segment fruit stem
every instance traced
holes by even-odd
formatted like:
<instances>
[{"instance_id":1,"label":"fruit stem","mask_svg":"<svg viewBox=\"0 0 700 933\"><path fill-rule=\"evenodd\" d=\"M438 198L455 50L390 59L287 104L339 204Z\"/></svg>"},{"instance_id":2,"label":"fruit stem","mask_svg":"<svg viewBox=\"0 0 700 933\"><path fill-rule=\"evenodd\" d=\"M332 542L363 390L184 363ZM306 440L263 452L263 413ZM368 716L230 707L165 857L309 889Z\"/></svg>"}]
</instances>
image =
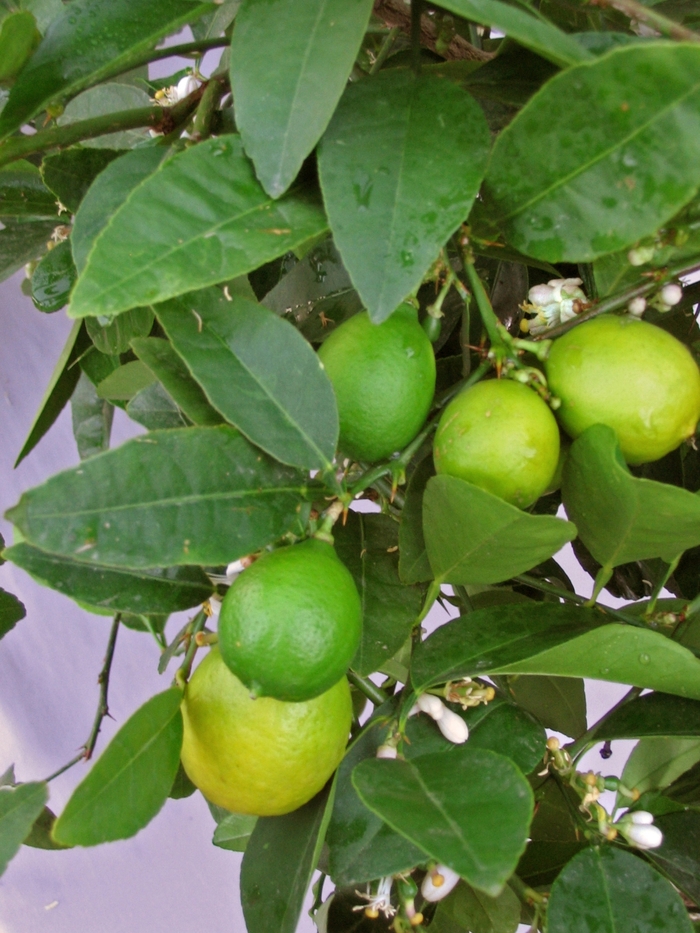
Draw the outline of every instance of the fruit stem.
<instances>
[{"instance_id":1,"label":"fruit stem","mask_svg":"<svg viewBox=\"0 0 700 933\"><path fill-rule=\"evenodd\" d=\"M644 618L648 620L654 612L659 595L666 584L675 571L682 556L683 551L673 559L667 567L665 572L657 582L651 595L649 604L644 614Z\"/></svg>"},{"instance_id":2,"label":"fruit stem","mask_svg":"<svg viewBox=\"0 0 700 933\"><path fill-rule=\"evenodd\" d=\"M586 606L599 609L624 623L639 627L648 627L636 618L613 608L593 602L560 587L545 583L527 574L522 574L512 578L517 581L546 594L551 595L580 606Z\"/></svg>"},{"instance_id":3,"label":"fruit stem","mask_svg":"<svg viewBox=\"0 0 700 933\"><path fill-rule=\"evenodd\" d=\"M334 541L332 533L332 529L335 523L347 508L346 504L338 498L328 508L322 515L320 523L313 537L326 542L332 545Z\"/></svg>"},{"instance_id":4,"label":"fruit stem","mask_svg":"<svg viewBox=\"0 0 700 933\"><path fill-rule=\"evenodd\" d=\"M183 691L189 677L195 654L199 646L197 639L197 635L201 632L205 625L208 618L207 612L203 609L197 613L190 625L189 640L188 646L182 664L175 673L174 684Z\"/></svg>"},{"instance_id":5,"label":"fruit stem","mask_svg":"<svg viewBox=\"0 0 700 933\"><path fill-rule=\"evenodd\" d=\"M370 680L349 669L347 672L348 681L363 693L370 701L376 707L380 706L386 702L388 698L386 694Z\"/></svg>"}]
</instances>

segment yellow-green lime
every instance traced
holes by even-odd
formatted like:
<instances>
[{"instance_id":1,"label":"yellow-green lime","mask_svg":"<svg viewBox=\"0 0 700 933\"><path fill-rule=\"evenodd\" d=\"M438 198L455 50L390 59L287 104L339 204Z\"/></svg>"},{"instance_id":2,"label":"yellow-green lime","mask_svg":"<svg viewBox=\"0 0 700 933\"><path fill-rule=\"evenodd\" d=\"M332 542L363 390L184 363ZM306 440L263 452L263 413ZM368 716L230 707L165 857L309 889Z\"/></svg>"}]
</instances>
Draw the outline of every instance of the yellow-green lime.
<instances>
[{"instance_id":1,"label":"yellow-green lime","mask_svg":"<svg viewBox=\"0 0 700 933\"><path fill-rule=\"evenodd\" d=\"M366 311L353 316L328 337L319 350L319 356L333 385L338 405L340 424L339 448L345 455L359 460L374 461L385 458L410 443L422 426L429 411L435 388L436 369L432 345L419 323L416 310L404 303L381 325L373 325Z\"/></svg>"},{"instance_id":2,"label":"yellow-green lime","mask_svg":"<svg viewBox=\"0 0 700 933\"><path fill-rule=\"evenodd\" d=\"M264 554L240 575L229 589L222 603L218 627L220 650L225 663L255 696L266 696L289 701L305 701L326 691L344 675L358 647L362 624L362 606L353 578L330 544L316 538Z\"/></svg>"},{"instance_id":3,"label":"yellow-green lime","mask_svg":"<svg viewBox=\"0 0 700 933\"><path fill-rule=\"evenodd\" d=\"M322 695L304 703L290 703L268 698L253 699L246 688L226 667L218 650L214 647L196 669L187 686L182 706L184 733L181 757L186 774L210 802L233 812L264 816L281 815L302 806L322 788L343 757L352 718L352 703L348 682L344 677Z\"/></svg>"}]
</instances>

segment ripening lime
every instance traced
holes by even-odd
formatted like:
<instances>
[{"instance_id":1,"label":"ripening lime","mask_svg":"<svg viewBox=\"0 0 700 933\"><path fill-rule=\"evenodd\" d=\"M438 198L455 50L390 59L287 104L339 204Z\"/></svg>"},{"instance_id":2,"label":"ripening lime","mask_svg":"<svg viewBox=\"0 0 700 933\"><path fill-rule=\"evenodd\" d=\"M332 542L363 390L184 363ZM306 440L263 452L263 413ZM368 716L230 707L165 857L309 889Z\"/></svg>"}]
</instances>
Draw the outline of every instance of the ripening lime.
<instances>
[{"instance_id":1,"label":"ripening lime","mask_svg":"<svg viewBox=\"0 0 700 933\"><path fill-rule=\"evenodd\" d=\"M558 425L548 406L533 389L509 379L481 381L457 395L446 408L440 420L434 443L434 459L437 472L455 476L482 488L516 506L524 508L536 501L550 486L557 468L560 446Z\"/></svg>"},{"instance_id":2,"label":"ripening lime","mask_svg":"<svg viewBox=\"0 0 700 933\"><path fill-rule=\"evenodd\" d=\"M700 414L700 372L688 348L669 333L656 326L629 316L603 315L578 326L554 342L546 364L546 373L551 391L562 401L557 415L565 430L575 439L592 424L601 423L615 429L624 458L633 465L659 459L694 434Z\"/></svg>"},{"instance_id":3,"label":"ripening lime","mask_svg":"<svg viewBox=\"0 0 700 933\"><path fill-rule=\"evenodd\" d=\"M409 444L423 425L431 404L435 388L436 369L432 346L418 319L416 309L404 303L381 325L373 325L366 311L353 316L328 337L319 350L319 356L333 385L338 405L340 424L339 448L345 455L358 460L375 461L385 458Z\"/></svg>"},{"instance_id":4,"label":"ripening lime","mask_svg":"<svg viewBox=\"0 0 700 933\"><path fill-rule=\"evenodd\" d=\"M265 554L240 575L229 589L221 606L218 628L220 650L225 663L255 696L266 696L288 701L308 700L326 691L344 675L358 647L362 624L362 606L353 578L330 544L315 538Z\"/></svg>"},{"instance_id":5,"label":"ripening lime","mask_svg":"<svg viewBox=\"0 0 700 933\"><path fill-rule=\"evenodd\" d=\"M288 703L269 698L252 699L247 689L226 667L218 650L214 647L196 669L187 686L182 706L184 731L181 759L187 775L211 802L233 812L267 816L287 813L304 804L322 788L343 757L352 718L352 703L348 682L344 677L322 695L304 703Z\"/></svg>"}]
</instances>

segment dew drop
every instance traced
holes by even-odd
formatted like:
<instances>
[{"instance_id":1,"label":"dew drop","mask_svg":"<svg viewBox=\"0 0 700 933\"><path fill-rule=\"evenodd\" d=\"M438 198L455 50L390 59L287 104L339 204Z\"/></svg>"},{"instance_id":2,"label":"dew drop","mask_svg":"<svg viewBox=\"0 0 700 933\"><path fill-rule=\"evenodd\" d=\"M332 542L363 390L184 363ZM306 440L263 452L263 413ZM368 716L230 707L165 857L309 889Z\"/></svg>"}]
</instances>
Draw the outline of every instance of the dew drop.
<instances>
[{"instance_id":1,"label":"dew drop","mask_svg":"<svg viewBox=\"0 0 700 933\"><path fill-rule=\"evenodd\" d=\"M649 655L645 653L641 653L638 659L641 664L645 665L650 663L650 657Z\"/></svg>"}]
</instances>

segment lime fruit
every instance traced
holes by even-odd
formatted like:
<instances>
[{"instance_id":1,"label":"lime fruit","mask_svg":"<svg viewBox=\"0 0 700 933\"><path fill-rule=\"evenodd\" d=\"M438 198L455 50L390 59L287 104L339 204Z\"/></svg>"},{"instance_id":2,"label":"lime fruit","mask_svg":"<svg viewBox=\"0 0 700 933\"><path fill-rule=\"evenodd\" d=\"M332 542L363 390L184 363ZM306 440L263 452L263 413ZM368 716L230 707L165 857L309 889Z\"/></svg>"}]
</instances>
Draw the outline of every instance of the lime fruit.
<instances>
[{"instance_id":1,"label":"lime fruit","mask_svg":"<svg viewBox=\"0 0 700 933\"><path fill-rule=\"evenodd\" d=\"M324 541L311 539L264 554L236 579L223 600L218 627L221 654L228 667L249 689L254 696L266 696L288 701L304 701L322 694L344 675L358 647L362 624L362 607L353 577L337 556L333 547Z\"/></svg>"},{"instance_id":2,"label":"lime fruit","mask_svg":"<svg viewBox=\"0 0 700 933\"><path fill-rule=\"evenodd\" d=\"M269 698L252 699L246 687L227 669L217 648L213 648L196 669L187 686L182 706L184 731L181 759L187 775L209 801L233 812L267 816L288 813L304 804L322 788L343 757L352 719L352 705L349 685L345 677L322 695L304 703L288 703Z\"/></svg>"},{"instance_id":3,"label":"lime fruit","mask_svg":"<svg viewBox=\"0 0 700 933\"><path fill-rule=\"evenodd\" d=\"M434 443L434 459L437 472L456 476L484 489L514 505L523 508L531 504L549 488L556 470L560 451L559 431L555 418L546 404L534 390L509 379L481 381L457 395L446 408L439 422Z\"/></svg>"},{"instance_id":4,"label":"lime fruit","mask_svg":"<svg viewBox=\"0 0 700 933\"><path fill-rule=\"evenodd\" d=\"M434 355L429 338L419 324L416 309L404 303L381 325L373 325L366 311L353 316L328 337L319 350L319 356L333 385L338 405L340 424L339 447L344 454L358 460L375 461L389 456L409 443L421 428L429 411L435 388L436 369Z\"/></svg>"},{"instance_id":5,"label":"lime fruit","mask_svg":"<svg viewBox=\"0 0 700 933\"><path fill-rule=\"evenodd\" d=\"M630 316L604 315L577 326L554 342L545 366L550 389L562 402L556 414L567 433L576 438L591 425L602 422L616 432L623 456L632 465L659 459L694 434L700 414L700 371L687 347L665 330Z\"/></svg>"}]
</instances>

